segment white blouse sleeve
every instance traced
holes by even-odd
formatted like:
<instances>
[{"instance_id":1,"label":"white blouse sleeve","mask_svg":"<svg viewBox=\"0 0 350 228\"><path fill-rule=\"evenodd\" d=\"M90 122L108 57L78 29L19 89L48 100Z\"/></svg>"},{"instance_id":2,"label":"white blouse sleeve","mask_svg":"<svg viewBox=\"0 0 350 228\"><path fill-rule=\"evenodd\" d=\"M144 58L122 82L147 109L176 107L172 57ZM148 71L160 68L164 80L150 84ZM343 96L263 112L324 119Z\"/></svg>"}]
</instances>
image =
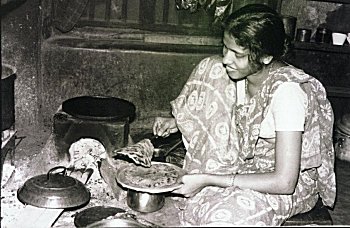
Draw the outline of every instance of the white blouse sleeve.
<instances>
[{"instance_id":1,"label":"white blouse sleeve","mask_svg":"<svg viewBox=\"0 0 350 228\"><path fill-rule=\"evenodd\" d=\"M307 96L303 90L300 87L298 83L291 82L287 82L279 86L274 95L272 99L270 109L272 112L275 127L275 131L303 131L304 129L305 120L307 104Z\"/></svg>"},{"instance_id":2,"label":"white blouse sleeve","mask_svg":"<svg viewBox=\"0 0 350 228\"><path fill-rule=\"evenodd\" d=\"M307 105L307 96L303 90L300 87L298 83L290 82L285 82L276 90L272 99L271 104L267 113L261 124L260 133L260 137L265 138L271 138L275 137L276 131L304 131L305 116Z\"/></svg>"}]
</instances>

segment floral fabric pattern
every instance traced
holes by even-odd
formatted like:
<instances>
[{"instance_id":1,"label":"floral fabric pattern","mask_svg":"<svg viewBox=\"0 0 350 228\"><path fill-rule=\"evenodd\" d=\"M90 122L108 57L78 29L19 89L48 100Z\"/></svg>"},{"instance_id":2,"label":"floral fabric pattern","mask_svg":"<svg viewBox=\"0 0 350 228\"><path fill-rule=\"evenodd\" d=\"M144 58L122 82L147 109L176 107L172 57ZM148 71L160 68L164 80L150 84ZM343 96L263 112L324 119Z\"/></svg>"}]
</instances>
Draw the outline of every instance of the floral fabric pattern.
<instances>
[{"instance_id":1,"label":"floral fabric pattern","mask_svg":"<svg viewBox=\"0 0 350 228\"><path fill-rule=\"evenodd\" d=\"M188 150L191 153L186 153L186 157L184 163L184 168L191 173L200 173L204 172L215 173L231 173L236 172L235 165L237 159L238 143L234 123L234 106L236 99L236 87L234 82L227 76L226 71L222 64L220 57L207 58L200 62L198 66L195 68L180 94L175 100L171 102L173 114L176 119L178 127L182 134L189 144Z\"/></svg>"},{"instance_id":2,"label":"floral fabric pattern","mask_svg":"<svg viewBox=\"0 0 350 228\"><path fill-rule=\"evenodd\" d=\"M302 138L301 171L309 171L317 169L314 175L318 182L318 189L324 204L331 207L333 206L335 199L334 150L332 137L334 117L331 105L326 96L326 92L323 86L318 80L303 72L303 71L292 66L285 66L271 73L267 80L265 80L261 88L250 101L250 104L245 107L241 106L237 106L237 123L241 149L240 147L241 160L245 160L253 159L252 164L258 165L262 163L253 158L256 156L264 157L269 151L265 141L259 138L259 133L260 125L268 109L275 91L283 82L290 81L297 82L308 96L308 108L306 112L306 118L305 129ZM258 170L262 167L254 167ZM242 166L248 165L244 162Z\"/></svg>"},{"instance_id":3,"label":"floral fabric pattern","mask_svg":"<svg viewBox=\"0 0 350 228\"><path fill-rule=\"evenodd\" d=\"M189 145L185 158L183 168L190 173L213 173L217 174L269 172L274 170L274 144L259 138L259 127L268 109L274 92L280 84L286 81L292 81L299 82L308 95L309 103L307 119L303 137L302 166L297 186L293 195L277 195L262 193L251 190L244 190L233 187L228 188L206 187L194 197L176 200L176 205L180 210L179 215L184 225L211 225L215 226L222 225L226 226L235 225L280 225L286 220L293 215L311 210L316 203L320 194L325 205L332 206L335 198L334 154L331 137L333 118L333 113L322 85L315 79L301 71L291 66L281 68L271 73L256 96L252 98L248 104L236 106L236 84L228 77L220 56L214 56L202 60L193 71L186 84L178 97L170 103L179 129Z\"/></svg>"}]
</instances>

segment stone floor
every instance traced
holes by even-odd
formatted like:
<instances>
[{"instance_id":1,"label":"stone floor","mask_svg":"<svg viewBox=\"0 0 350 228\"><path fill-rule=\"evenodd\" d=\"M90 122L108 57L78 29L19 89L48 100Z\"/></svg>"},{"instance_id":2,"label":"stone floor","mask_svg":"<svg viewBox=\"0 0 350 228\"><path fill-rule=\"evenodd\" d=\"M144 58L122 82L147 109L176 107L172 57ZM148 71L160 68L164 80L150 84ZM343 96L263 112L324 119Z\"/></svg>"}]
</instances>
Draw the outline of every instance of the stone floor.
<instances>
[{"instance_id":1,"label":"stone floor","mask_svg":"<svg viewBox=\"0 0 350 228\"><path fill-rule=\"evenodd\" d=\"M22 177L26 179L32 176L42 174L47 172L46 168L47 166L43 160L39 159L35 159L41 152L49 137L51 132L42 130L21 129L17 129L16 140L15 161L16 170L22 173ZM349 216L350 212L350 162L343 161L337 159L336 162L337 188L337 197L335 206L333 210L330 210L334 225L350 225L350 220Z\"/></svg>"}]
</instances>

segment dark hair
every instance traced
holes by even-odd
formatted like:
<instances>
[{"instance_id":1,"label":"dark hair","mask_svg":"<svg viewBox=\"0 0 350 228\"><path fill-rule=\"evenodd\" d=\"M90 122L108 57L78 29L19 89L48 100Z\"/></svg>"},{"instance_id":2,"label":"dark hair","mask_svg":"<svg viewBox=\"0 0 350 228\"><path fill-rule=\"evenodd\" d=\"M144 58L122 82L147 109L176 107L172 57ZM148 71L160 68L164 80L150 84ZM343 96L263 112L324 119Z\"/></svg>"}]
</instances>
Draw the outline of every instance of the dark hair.
<instances>
[{"instance_id":1,"label":"dark hair","mask_svg":"<svg viewBox=\"0 0 350 228\"><path fill-rule=\"evenodd\" d=\"M248 49L250 53L250 60L260 65L261 65L260 59L266 55L270 55L277 59L279 59L287 53L288 49L288 39L285 33L283 22L280 16L276 11L264 4L249 4L235 11L225 20L224 26L224 31L235 39L235 41L238 45Z\"/></svg>"}]
</instances>

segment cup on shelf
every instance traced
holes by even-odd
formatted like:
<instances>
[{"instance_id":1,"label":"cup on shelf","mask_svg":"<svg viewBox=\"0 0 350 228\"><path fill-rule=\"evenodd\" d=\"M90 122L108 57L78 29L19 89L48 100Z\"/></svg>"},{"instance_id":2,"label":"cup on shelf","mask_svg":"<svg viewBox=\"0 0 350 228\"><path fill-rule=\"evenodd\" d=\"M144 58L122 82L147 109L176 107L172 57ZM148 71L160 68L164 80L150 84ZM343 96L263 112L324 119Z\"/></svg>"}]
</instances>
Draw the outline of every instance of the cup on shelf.
<instances>
[{"instance_id":1,"label":"cup on shelf","mask_svg":"<svg viewBox=\"0 0 350 228\"><path fill-rule=\"evenodd\" d=\"M334 32L333 31L332 36L333 45L343 45L346 39L347 39L347 35L343 33Z\"/></svg>"},{"instance_id":2,"label":"cup on shelf","mask_svg":"<svg viewBox=\"0 0 350 228\"><path fill-rule=\"evenodd\" d=\"M320 27L318 27L316 33L315 38L315 42L320 43L330 43L331 39L331 35L332 31L326 28Z\"/></svg>"},{"instance_id":3,"label":"cup on shelf","mask_svg":"<svg viewBox=\"0 0 350 228\"><path fill-rule=\"evenodd\" d=\"M311 29L299 28L298 30L297 28L296 40L300 42L310 42L311 34Z\"/></svg>"}]
</instances>

